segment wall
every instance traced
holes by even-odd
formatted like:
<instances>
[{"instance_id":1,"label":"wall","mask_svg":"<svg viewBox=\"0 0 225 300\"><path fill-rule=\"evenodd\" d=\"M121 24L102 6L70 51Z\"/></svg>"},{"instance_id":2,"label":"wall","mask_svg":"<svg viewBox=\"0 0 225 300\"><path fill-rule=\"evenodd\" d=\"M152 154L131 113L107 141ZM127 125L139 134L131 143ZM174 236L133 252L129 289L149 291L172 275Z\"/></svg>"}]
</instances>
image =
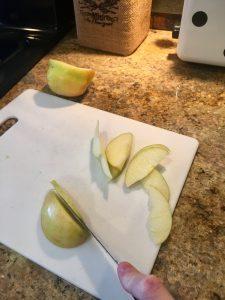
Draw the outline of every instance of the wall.
<instances>
[{"instance_id":1,"label":"wall","mask_svg":"<svg viewBox=\"0 0 225 300\"><path fill-rule=\"evenodd\" d=\"M153 6L152 10L153 12L162 13L181 14L182 12L183 4L184 0L153 0Z\"/></svg>"}]
</instances>

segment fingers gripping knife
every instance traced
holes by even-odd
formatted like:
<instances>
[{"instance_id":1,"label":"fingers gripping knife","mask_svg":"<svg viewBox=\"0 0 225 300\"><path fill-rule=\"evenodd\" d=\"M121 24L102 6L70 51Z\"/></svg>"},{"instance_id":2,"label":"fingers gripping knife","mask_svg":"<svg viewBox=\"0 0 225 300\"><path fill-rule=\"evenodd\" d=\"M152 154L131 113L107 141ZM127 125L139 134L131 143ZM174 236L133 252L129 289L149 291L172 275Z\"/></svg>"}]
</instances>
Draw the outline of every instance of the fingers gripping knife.
<instances>
[{"instance_id":1,"label":"fingers gripping knife","mask_svg":"<svg viewBox=\"0 0 225 300\"><path fill-rule=\"evenodd\" d=\"M179 36L178 47L177 51L179 58L185 61L215 65L221 66L225 66L225 0L185 0Z\"/></svg>"}]
</instances>

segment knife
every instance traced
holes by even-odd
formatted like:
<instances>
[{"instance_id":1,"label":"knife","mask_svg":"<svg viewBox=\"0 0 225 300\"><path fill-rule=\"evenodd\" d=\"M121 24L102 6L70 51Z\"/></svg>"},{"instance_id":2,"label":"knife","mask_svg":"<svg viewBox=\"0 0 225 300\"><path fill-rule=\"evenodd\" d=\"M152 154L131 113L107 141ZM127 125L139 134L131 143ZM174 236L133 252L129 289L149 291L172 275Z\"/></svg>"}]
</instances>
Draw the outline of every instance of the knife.
<instances>
[{"instance_id":1,"label":"knife","mask_svg":"<svg viewBox=\"0 0 225 300\"><path fill-rule=\"evenodd\" d=\"M66 202L64 198L54 189L54 191L58 198L60 202L64 207L70 215L74 220L75 221L85 230L92 236L94 237L94 238L101 246L106 252L113 260L117 265L118 263L118 262L111 254L101 242L97 237L90 229L77 213L74 210L70 205L68 202Z\"/></svg>"},{"instance_id":2,"label":"knife","mask_svg":"<svg viewBox=\"0 0 225 300\"><path fill-rule=\"evenodd\" d=\"M118 262L111 254L101 242L97 237L90 229L77 213L74 210L70 205L68 202L66 202L64 198L54 189L54 191L58 198L60 202L64 207L70 215L74 220L75 221L85 230L92 236L94 237L94 238L100 245L105 251L112 259L117 265L118 263ZM134 300L138 300L136 298L132 297Z\"/></svg>"}]
</instances>

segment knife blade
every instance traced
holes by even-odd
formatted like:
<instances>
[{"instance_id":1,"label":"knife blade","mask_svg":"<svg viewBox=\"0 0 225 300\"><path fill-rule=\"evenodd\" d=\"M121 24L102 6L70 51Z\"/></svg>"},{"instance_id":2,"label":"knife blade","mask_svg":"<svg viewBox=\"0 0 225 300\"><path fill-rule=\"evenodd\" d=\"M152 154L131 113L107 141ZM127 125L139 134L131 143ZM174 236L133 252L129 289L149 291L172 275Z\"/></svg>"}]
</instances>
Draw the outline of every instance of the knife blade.
<instances>
[{"instance_id":1,"label":"knife blade","mask_svg":"<svg viewBox=\"0 0 225 300\"><path fill-rule=\"evenodd\" d=\"M75 221L84 229L92 236L94 237L94 238L104 250L112 259L117 265L118 263L118 262L111 254L107 249L97 237L90 229L86 224L81 218L65 200L54 188L54 191L58 198L60 202L64 207L70 215L74 220ZM135 300L138 300L134 297L131 297Z\"/></svg>"},{"instance_id":2,"label":"knife blade","mask_svg":"<svg viewBox=\"0 0 225 300\"><path fill-rule=\"evenodd\" d=\"M111 254L102 243L99 239L93 232L86 224L82 219L73 209L69 204L70 203L66 202L64 198L54 189L54 191L58 198L60 202L64 207L70 215L74 220L75 221L85 230L92 236L94 237L94 238L100 245L105 251L113 260L117 265L118 263L118 262Z\"/></svg>"}]
</instances>

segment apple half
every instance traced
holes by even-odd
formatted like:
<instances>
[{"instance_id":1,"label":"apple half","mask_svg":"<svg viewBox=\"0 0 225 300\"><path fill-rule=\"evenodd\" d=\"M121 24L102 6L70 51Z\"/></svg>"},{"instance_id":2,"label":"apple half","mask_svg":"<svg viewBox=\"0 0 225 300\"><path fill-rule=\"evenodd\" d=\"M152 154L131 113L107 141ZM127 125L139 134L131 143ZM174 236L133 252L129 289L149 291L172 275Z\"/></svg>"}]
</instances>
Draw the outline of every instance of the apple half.
<instances>
[{"instance_id":1,"label":"apple half","mask_svg":"<svg viewBox=\"0 0 225 300\"><path fill-rule=\"evenodd\" d=\"M47 73L47 78L48 84L51 90L55 93L62 96L73 97L79 96L83 94L92 80L95 74L94 70L76 67L58 60L50 59L49 62L49 67Z\"/></svg>"},{"instance_id":2,"label":"apple half","mask_svg":"<svg viewBox=\"0 0 225 300\"><path fill-rule=\"evenodd\" d=\"M85 242L89 235L89 233L82 228L71 216L69 212L65 209L54 190L48 192L45 198L45 200L41 210L41 224L43 232L48 240L60 247L65 248L72 248L77 246ZM70 196L56 181L52 181L53 185L57 191L69 204L76 212L78 215L79 213L74 203L74 202Z\"/></svg>"},{"instance_id":3,"label":"apple half","mask_svg":"<svg viewBox=\"0 0 225 300\"><path fill-rule=\"evenodd\" d=\"M125 183L127 187L129 187L135 183L143 179L144 178L153 171L153 170L160 162L162 160L169 154L169 150L166 146L159 144L155 144L153 145L147 146L138 151L132 159L129 164L126 172L125 179Z\"/></svg>"},{"instance_id":4,"label":"apple half","mask_svg":"<svg viewBox=\"0 0 225 300\"><path fill-rule=\"evenodd\" d=\"M168 202L170 198L170 190L168 185L162 174L156 169L153 169L153 171L143 179L142 179L141 183L146 192L148 193L150 192L152 187L158 190L164 197Z\"/></svg>"},{"instance_id":5,"label":"apple half","mask_svg":"<svg viewBox=\"0 0 225 300\"><path fill-rule=\"evenodd\" d=\"M149 206L150 212L147 225L149 233L151 238L155 244L160 244L164 242L168 237L170 233L172 225L172 215L169 203L168 202L158 190L152 187L150 187L148 191L150 199L149 200Z\"/></svg>"}]
</instances>

